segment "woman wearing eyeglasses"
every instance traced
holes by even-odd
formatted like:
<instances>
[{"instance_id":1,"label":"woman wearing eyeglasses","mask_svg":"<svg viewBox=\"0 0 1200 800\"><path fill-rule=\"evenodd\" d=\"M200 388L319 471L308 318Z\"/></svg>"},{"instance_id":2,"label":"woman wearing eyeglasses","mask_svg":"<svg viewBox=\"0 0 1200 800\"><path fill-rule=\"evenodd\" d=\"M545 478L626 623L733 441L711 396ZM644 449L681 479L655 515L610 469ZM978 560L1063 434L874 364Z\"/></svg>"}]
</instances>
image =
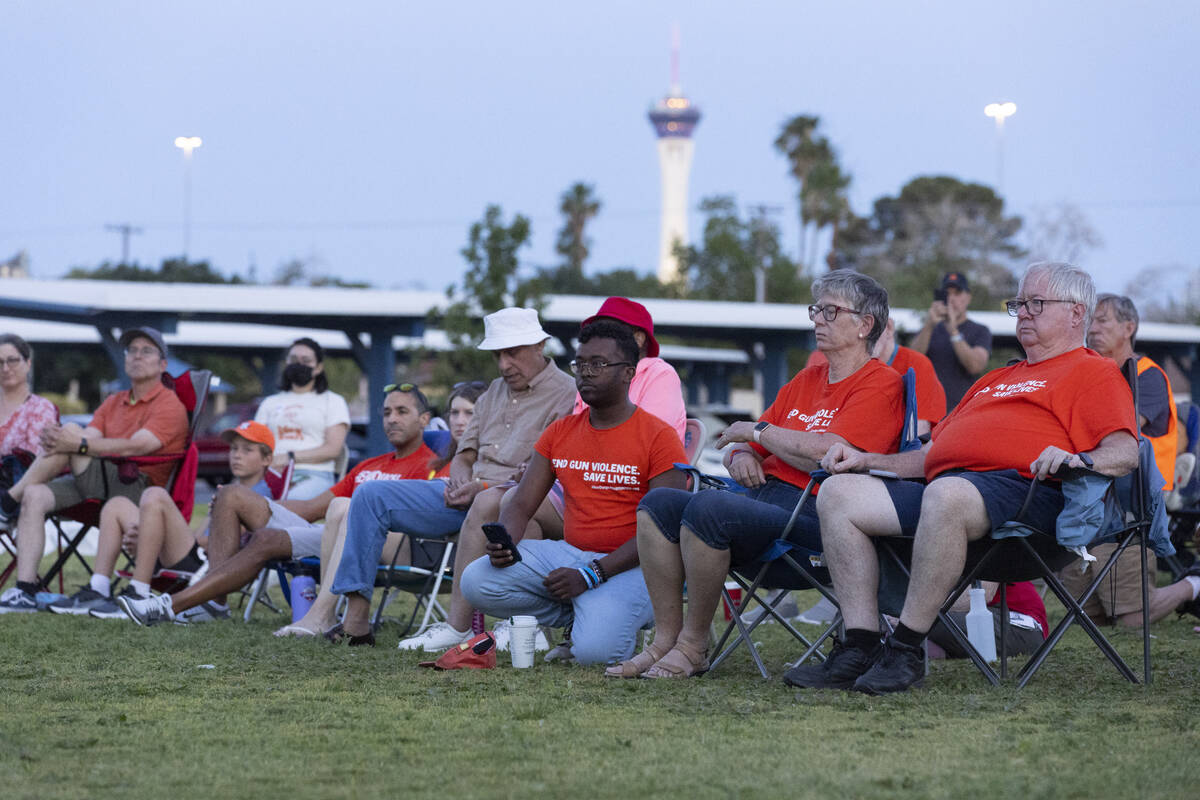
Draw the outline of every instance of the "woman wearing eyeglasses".
<instances>
[{"instance_id":1,"label":"woman wearing eyeglasses","mask_svg":"<svg viewBox=\"0 0 1200 800\"><path fill-rule=\"evenodd\" d=\"M44 426L57 421L58 415L56 407L49 400L32 393L29 378L32 362L32 349L24 339L14 334L1 334L0 339L0 457L7 457L21 450L35 455L39 448L39 436ZM13 479L17 476L6 476Z\"/></svg>"},{"instance_id":2,"label":"woman wearing eyeglasses","mask_svg":"<svg viewBox=\"0 0 1200 800\"><path fill-rule=\"evenodd\" d=\"M688 677L706 671L709 629L730 565L757 572L754 565L782 532L822 456L835 442L874 452L893 452L899 444L904 400L900 375L870 355L889 315L887 291L870 277L848 270L835 270L818 279L811 288L816 303L808 308L817 344L829 363L804 369L783 387L758 422L740 421L726 428L717 439L717 448L728 448L724 462L732 478L748 490L744 493L705 490L696 494L670 489L654 489L643 498L638 510L638 552L655 614L655 639L642 653L606 671L613 677ZM789 539L820 553L821 548L814 493L802 509ZM687 583L687 615L682 610L683 585Z\"/></svg>"},{"instance_id":3,"label":"woman wearing eyeglasses","mask_svg":"<svg viewBox=\"0 0 1200 800\"><path fill-rule=\"evenodd\" d=\"M281 380L282 391L263 399L255 415L255 420L267 426L275 437L274 466L282 469L292 457L296 464L288 497L294 500L312 499L332 487L335 482L335 461L342 451L350 423L348 405L343 397L329 390L324 368L324 351L315 340L305 337L296 340L289 348Z\"/></svg>"}]
</instances>

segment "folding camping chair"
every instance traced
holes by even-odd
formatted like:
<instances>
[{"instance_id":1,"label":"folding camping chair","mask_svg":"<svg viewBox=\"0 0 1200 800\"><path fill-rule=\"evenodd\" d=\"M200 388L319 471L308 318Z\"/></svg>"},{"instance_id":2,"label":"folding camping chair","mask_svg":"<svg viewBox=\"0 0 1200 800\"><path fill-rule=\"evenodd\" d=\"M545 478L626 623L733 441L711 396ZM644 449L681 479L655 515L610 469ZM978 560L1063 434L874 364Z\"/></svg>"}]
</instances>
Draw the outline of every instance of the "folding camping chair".
<instances>
[{"instance_id":1,"label":"folding camping chair","mask_svg":"<svg viewBox=\"0 0 1200 800\"><path fill-rule=\"evenodd\" d=\"M118 463L130 463L141 466L172 462L174 466L165 487L186 520L190 521L194 504L198 452L193 440L208 396L212 373L208 370L187 370L175 377L164 373L162 377L164 385L173 390L184 406L188 416L188 429L184 450L180 452L138 456L119 457L99 455L95 457ZM58 558L40 579L40 585L45 589L56 575L61 577L61 571L71 557L78 559L90 576L92 572L91 566L77 550L91 529L98 528L102 501L88 500L69 508L58 511L48 518L54 527L60 545ZM73 534L68 532L69 523L79 523L79 530Z\"/></svg>"},{"instance_id":2,"label":"folding camping chair","mask_svg":"<svg viewBox=\"0 0 1200 800\"><path fill-rule=\"evenodd\" d=\"M802 507L811 493L828 474L821 470L814 470L781 535L760 558L758 568L751 576L743 568L733 567L728 576L743 590L740 602L736 601L727 588L722 587L722 598L731 618L714 649L718 653L710 665L710 674L739 647L745 645L761 675L768 679L770 675L752 637L754 630L768 619L774 619L806 649L794 663L802 663L813 657L824 658L820 647L835 634L842 622L840 610L816 639L811 640L776 610L788 591L799 589L814 589L837 606L837 601L829 585L831 581L823 561L823 554L804 547L790 539ZM918 412L915 388L915 371L910 368L902 377L905 396L905 407L899 452L919 449L922 445L917 432ZM752 600L764 609L754 620L746 621L745 614ZM785 590L772 599L759 591L776 589ZM736 631L736 637L726 645Z\"/></svg>"}]
</instances>

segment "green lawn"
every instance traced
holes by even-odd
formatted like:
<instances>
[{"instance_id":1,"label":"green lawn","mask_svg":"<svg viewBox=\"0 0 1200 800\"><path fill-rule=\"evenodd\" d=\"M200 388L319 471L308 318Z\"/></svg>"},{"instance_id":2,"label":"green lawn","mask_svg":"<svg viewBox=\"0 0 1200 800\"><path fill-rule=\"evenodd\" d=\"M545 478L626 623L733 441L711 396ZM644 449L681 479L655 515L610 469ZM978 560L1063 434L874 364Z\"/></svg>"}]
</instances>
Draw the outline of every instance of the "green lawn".
<instances>
[{"instance_id":1,"label":"green lawn","mask_svg":"<svg viewBox=\"0 0 1200 800\"><path fill-rule=\"evenodd\" d=\"M1150 688L1125 684L1080 631L1073 631L1028 689L989 688L967 663L935 663L925 689L879 700L840 692L799 692L759 677L743 653L712 676L680 682L605 679L600 669L541 664L529 672L512 671L504 654L496 671L433 672L416 667L419 656L396 651L397 630L385 628L377 649L335 647L322 642L277 640L269 634L282 619L261 611L253 622L145 629L126 623L38 614L0 616L0 771L5 799L31 797L384 797L797 797L1196 797L1200 779L1198 705L1200 681L1200 639L1186 621L1156 625L1154 683ZM764 626L761 641L773 671L798 652L775 626ZM1118 650L1139 664L1140 636L1113 631Z\"/></svg>"}]
</instances>

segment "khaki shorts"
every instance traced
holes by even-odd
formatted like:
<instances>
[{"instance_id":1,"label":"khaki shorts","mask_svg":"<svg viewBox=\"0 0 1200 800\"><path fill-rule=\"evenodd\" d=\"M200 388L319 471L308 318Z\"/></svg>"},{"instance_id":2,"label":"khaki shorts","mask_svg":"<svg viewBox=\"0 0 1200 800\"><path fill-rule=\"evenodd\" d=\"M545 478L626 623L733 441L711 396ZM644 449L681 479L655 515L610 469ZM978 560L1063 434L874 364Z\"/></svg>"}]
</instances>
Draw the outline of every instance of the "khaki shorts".
<instances>
[{"instance_id":1,"label":"khaki shorts","mask_svg":"<svg viewBox=\"0 0 1200 800\"><path fill-rule=\"evenodd\" d=\"M94 457L85 469L78 474L59 476L46 485L54 495L54 511L72 507L89 499L104 500L119 496L128 498L136 505L145 489L151 485L148 476L138 470L132 483L122 482L118 466L110 461Z\"/></svg>"},{"instance_id":2,"label":"khaki shorts","mask_svg":"<svg viewBox=\"0 0 1200 800\"><path fill-rule=\"evenodd\" d=\"M1128 614L1141 611L1140 555L1137 547L1129 546L1101 582L1083 609L1091 618L1109 620ZM1116 544L1103 544L1087 548L1098 559L1084 572L1080 572L1080 561L1073 562L1060 572L1060 577L1066 589L1076 598L1082 595L1095 576L1094 570L1102 567L1116 549ZM1149 588L1156 586L1157 566L1154 553L1147 553L1147 579Z\"/></svg>"}]
</instances>

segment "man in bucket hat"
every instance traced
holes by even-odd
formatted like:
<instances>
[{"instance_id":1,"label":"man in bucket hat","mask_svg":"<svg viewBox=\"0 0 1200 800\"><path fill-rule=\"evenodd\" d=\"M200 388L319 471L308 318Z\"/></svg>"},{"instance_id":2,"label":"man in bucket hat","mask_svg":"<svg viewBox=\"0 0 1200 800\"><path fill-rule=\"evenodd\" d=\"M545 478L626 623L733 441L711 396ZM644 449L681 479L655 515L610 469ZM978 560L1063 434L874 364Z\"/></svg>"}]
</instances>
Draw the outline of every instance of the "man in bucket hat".
<instances>
[{"instance_id":1,"label":"man in bucket hat","mask_svg":"<svg viewBox=\"0 0 1200 800\"><path fill-rule=\"evenodd\" d=\"M510 307L485 316L485 337L477 348L493 352L500 375L476 402L474 414L451 463L449 479L374 482L363 485L352 497L343 554L334 578L332 592L348 596L348 605L342 628L352 644L374 644L367 616L380 554L388 531L400 530L423 537L444 537L458 532L476 495L491 485L517 479L531 457L536 439L553 420L570 413L575 391L574 380L543 355L548 335L542 328L535 310Z\"/></svg>"}]
</instances>

